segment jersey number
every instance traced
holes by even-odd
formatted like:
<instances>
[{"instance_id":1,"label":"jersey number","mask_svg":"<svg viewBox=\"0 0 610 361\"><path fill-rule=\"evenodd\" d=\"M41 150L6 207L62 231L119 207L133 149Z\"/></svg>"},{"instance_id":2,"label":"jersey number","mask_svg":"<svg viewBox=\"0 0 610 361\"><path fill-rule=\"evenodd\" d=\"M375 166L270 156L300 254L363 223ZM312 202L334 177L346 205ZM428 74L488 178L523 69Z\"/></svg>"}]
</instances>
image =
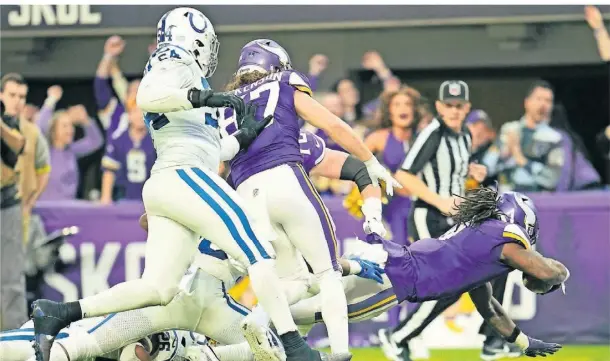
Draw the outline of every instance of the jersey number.
<instances>
[{"instance_id":1,"label":"jersey number","mask_svg":"<svg viewBox=\"0 0 610 361\"><path fill-rule=\"evenodd\" d=\"M264 95L268 96L263 115L263 118L274 114L279 100L280 87L279 82L270 82L262 85L251 92L243 95L244 102L248 103L257 99ZM238 130L235 114L232 108L226 108L224 114L225 126L229 135ZM265 127L269 127L274 122L273 118L270 123Z\"/></svg>"}]
</instances>

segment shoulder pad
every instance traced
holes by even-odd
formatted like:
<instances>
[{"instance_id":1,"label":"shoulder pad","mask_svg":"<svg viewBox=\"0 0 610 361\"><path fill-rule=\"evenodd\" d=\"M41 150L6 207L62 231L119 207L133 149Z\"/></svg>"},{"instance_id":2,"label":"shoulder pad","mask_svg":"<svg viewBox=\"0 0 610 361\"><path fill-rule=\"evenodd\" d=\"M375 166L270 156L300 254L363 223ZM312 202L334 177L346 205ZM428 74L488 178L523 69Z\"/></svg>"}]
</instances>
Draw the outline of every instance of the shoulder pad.
<instances>
[{"instance_id":1,"label":"shoulder pad","mask_svg":"<svg viewBox=\"0 0 610 361\"><path fill-rule=\"evenodd\" d=\"M180 63L188 66L192 65L196 61L193 57L190 52L179 46L169 44L162 47L158 48L150 55L148 63L146 65L145 73L149 71L157 64L161 62L169 62Z\"/></svg>"},{"instance_id":2,"label":"shoulder pad","mask_svg":"<svg viewBox=\"0 0 610 361\"><path fill-rule=\"evenodd\" d=\"M512 239L510 240L515 241L527 249L531 249L531 243L527 234L520 226L510 223L505 226L502 234L503 238Z\"/></svg>"},{"instance_id":3,"label":"shoulder pad","mask_svg":"<svg viewBox=\"0 0 610 361\"><path fill-rule=\"evenodd\" d=\"M305 75L297 71L293 70L282 71L282 81L287 83L298 90L306 93L311 96L313 94L309 80Z\"/></svg>"}]
</instances>

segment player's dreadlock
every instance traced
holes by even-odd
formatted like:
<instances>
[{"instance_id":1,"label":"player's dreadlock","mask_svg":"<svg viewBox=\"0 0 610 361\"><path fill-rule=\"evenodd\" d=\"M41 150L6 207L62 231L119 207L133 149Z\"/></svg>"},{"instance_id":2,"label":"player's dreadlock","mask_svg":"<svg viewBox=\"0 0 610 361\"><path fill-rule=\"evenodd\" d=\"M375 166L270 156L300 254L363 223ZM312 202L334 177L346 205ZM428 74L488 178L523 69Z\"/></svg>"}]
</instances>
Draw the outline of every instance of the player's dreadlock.
<instances>
[{"instance_id":1,"label":"player's dreadlock","mask_svg":"<svg viewBox=\"0 0 610 361\"><path fill-rule=\"evenodd\" d=\"M499 199L498 191L492 188L484 187L480 187L466 191L465 196L461 197L463 200L460 204L456 206L457 212L453 217L456 223L461 224L469 222L473 224L478 224L489 218L494 218L498 219L503 214L497 208L497 203Z\"/></svg>"}]
</instances>

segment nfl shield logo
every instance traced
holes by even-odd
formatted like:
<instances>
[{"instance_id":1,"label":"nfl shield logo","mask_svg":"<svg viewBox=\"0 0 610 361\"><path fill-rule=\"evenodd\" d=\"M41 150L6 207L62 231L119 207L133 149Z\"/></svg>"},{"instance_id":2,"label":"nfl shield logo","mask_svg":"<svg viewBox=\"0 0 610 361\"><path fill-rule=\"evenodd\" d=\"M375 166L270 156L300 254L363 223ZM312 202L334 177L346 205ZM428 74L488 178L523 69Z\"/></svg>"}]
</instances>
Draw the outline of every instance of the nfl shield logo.
<instances>
[{"instance_id":1,"label":"nfl shield logo","mask_svg":"<svg viewBox=\"0 0 610 361\"><path fill-rule=\"evenodd\" d=\"M455 96L459 96L461 93L461 87L459 84L453 83L455 84L450 84L449 87L448 91L450 95Z\"/></svg>"}]
</instances>

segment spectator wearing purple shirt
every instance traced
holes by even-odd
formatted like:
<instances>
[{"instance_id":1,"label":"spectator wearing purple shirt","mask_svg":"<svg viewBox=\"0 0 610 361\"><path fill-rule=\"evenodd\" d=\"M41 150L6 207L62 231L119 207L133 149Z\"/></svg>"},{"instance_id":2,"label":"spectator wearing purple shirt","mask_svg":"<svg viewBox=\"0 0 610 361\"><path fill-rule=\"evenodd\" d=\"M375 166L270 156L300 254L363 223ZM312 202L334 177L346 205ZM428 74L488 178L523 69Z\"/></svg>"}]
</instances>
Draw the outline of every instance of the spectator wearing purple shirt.
<instances>
[{"instance_id":1,"label":"spectator wearing purple shirt","mask_svg":"<svg viewBox=\"0 0 610 361\"><path fill-rule=\"evenodd\" d=\"M125 45L123 39L117 36L112 36L106 42L104 48L104 54L97 68L94 83L94 94L99 113L99 117L106 131L107 138L110 139L115 132L121 133L127 130L129 126L129 121L126 109L126 105L131 98L135 99L135 91L137 91L137 80L128 85L121 73L117 63L119 55L123 52Z\"/></svg>"},{"instance_id":2,"label":"spectator wearing purple shirt","mask_svg":"<svg viewBox=\"0 0 610 361\"><path fill-rule=\"evenodd\" d=\"M134 106L129 112L129 130L121 133L115 132L107 144L105 154L102 161L103 174L102 178L101 199L102 204L110 204L113 200L113 189L116 185L120 191L120 198L136 200L141 200L143 184L148 178L156 156L152 140L145 126L141 110Z\"/></svg>"},{"instance_id":3,"label":"spectator wearing purple shirt","mask_svg":"<svg viewBox=\"0 0 610 361\"><path fill-rule=\"evenodd\" d=\"M95 123L88 115L83 105L70 106L67 111L58 111L51 120L47 121L40 116L38 120L41 131L49 138L50 148L50 157L52 170L47 188L41 196L40 200L67 200L76 198L79 179L78 158L86 156L103 146L103 136L101 131ZM74 141L74 125L83 126L85 135L80 139Z\"/></svg>"}]
</instances>

